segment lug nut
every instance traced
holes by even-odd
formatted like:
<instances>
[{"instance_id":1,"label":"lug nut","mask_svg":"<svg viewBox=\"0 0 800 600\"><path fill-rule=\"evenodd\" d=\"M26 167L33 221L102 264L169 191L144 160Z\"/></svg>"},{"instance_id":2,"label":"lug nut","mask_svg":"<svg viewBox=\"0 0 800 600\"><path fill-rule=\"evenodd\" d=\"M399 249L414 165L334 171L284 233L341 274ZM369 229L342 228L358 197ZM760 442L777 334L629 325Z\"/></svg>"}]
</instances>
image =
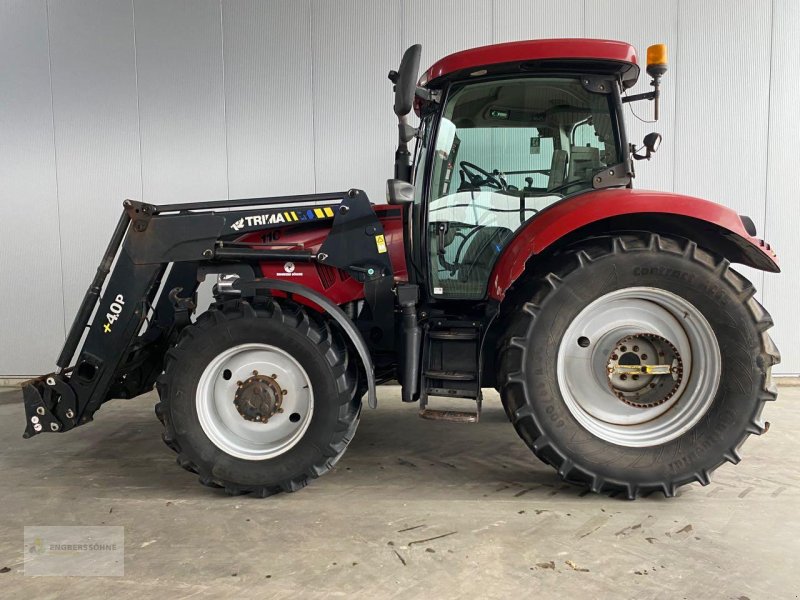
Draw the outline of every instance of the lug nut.
<instances>
[{"instance_id":1,"label":"lug nut","mask_svg":"<svg viewBox=\"0 0 800 600\"><path fill-rule=\"evenodd\" d=\"M74 416L74 412L70 409L68 409L65 414L66 417L70 419L72 419Z\"/></svg>"},{"instance_id":2,"label":"lug nut","mask_svg":"<svg viewBox=\"0 0 800 600\"><path fill-rule=\"evenodd\" d=\"M634 345L632 348L633 352L638 352L639 348L638 346Z\"/></svg>"},{"instance_id":3,"label":"lug nut","mask_svg":"<svg viewBox=\"0 0 800 600\"><path fill-rule=\"evenodd\" d=\"M647 354L642 354L641 357L642 360L647 360Z\"/></svg>"},{"instance_id":4,"label":"lug nut","mask_svg":"<svg viewBox=\"0 0 800 600\"><path fill-rule=\"evenodd\" d=\"M625 380L627 379L627 375L623 374L620 377L621 380Z\"/></svg>"},{"instance_id":5,"label":"lug nut","mask_svg":"<svg viewBox=\"0 0 800 600\"><path fill-rule=\"evenodd\" d=\"M37 424L39 423L39 418L36 416L32 416L30 420L31 420L32 423Z\"/></svg>"},{"instance_id":6,"label":"lug nut","mask_svg":"<svg viewBox=\"0 0 800 600\"><path fill-rule=\"evenodd\" d=\"M33 425L33 427L36 432L40 432L42 429L42 425L37 423Z\"/></svg>"},{"instance_id":7,"label":"lug nut","mask_svg":"<svg viewBox=\"0 0 800 600\"><path fill-rule=\"evenodd\" d=\"M43 416L45 413L45 408L41 406L40 406L36 408L36 412L38 415Z\"/></svg>"},{"instance_id":8,"label":"lug nut","mask_svg":"<svg viewBox=\"0 0 800 600\"><path fill-rule=\"evenodd\" d=\"M46 381L47 385L52 386L56 385L55 384L55 379L52 377L48 377Z\"/></svg>"},{"instance_id":9,"label":"lug nut","mask_svg":"<svg viewBox=\"0 0 800 600\"><path fill-rule=\"evenodd\" d=\"M51 430L54 431L58 431L59 427L59 425L55 423L51 423L50 426Z\"/></svg>"}]
</instances>

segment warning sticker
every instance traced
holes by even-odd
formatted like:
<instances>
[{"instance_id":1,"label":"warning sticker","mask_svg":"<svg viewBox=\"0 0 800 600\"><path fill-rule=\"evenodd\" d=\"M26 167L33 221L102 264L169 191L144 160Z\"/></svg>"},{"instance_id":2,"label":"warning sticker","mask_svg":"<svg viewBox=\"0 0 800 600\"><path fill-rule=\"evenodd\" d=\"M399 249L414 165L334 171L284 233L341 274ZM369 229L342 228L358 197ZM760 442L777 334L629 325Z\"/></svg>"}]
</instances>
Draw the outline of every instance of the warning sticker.
<instances>
[{"instance_id":1,"label":"warning sticker","mask_svg":"<svg viewBox=\"0 0 800 600\"><path fill-rule=\"evenodd\" d=\"M384 235L380 234L375 236L376 245L377 247L378 253L387 253L387 248Z\"/></svg>"}]
</instances>

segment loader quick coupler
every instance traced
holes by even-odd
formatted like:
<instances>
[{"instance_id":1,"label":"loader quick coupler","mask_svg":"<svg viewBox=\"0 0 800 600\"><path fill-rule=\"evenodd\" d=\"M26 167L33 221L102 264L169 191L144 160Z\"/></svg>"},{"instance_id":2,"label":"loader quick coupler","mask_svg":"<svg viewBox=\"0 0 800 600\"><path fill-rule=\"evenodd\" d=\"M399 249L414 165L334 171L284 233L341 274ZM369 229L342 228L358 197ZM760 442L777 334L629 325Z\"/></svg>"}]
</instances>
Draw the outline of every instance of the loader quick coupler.
<instances>
[{"instance_id":1,"label":"loader quick coupler","mask_svg":"<svg viewBox=\"0 0 800 600\"><path fill-rule=\"evenodd\" d=\"M70 430L76 425L77 411L75 393L66 383L59 374L52 374L28 382L23 388L23 398L26 415L26 427L23 437L28 438L45 431L54 432L60 432Z\"/></svg>"}]
</instances>

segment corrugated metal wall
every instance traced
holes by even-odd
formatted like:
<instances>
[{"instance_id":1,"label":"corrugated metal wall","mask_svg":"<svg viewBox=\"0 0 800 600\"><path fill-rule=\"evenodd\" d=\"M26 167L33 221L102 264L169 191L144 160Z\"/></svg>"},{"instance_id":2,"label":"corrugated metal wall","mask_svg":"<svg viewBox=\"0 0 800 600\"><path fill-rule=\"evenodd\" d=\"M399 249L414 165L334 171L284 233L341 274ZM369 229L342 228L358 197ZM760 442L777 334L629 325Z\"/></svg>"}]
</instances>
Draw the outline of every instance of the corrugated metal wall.
<instances>
[{"instance_id":1,"label":"corrugated metal wall","mask_svg":"<svg viewBox=\"0 0 800 600\"><path fill-rule=\"evenodd\" d=\"M800 373L800 350L794 342L799 329L800 245L796 243L798 215L795 181L800 173L800 112L794 107L800 78L800 3L795 0L659 0L229 0L0 0L0 279L3 285L0 325L0 375L34 374L49 370L126 197L157 203L363 188L379 202L391 172L395 130L387 71L397 65L404 46L422 42L424 66L446 53L481 44L538 37L603 37L632 41L642 52L649 43L668 42L672 61L664 83L663 118L655 127L628 117L633 141L655 128L666 138L655 160L639 166L637 185L704 196L752 216L761 232L780 252L785 273L777 276L748 271L779 326L774 332L785 359L779 372ZM651 107L639 103L634 110L647 117ZM649 88L644 77L636 92Z\"/></svg>"}]
</instances>

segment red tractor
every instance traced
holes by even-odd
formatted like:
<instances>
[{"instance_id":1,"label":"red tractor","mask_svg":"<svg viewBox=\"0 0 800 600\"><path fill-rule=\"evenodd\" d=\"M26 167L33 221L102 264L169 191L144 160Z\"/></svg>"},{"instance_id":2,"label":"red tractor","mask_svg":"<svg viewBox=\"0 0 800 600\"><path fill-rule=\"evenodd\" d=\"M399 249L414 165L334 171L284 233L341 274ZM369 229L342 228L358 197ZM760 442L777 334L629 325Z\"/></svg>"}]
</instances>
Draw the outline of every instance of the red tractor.
<instances>
[{"instance_id":1,"label":"red tractor","mask_svg":"<svg viewBox=\"0 0 800 600\"><path fill-rule=\"evenodd\" d=\"M64 432L89 421L105 400L134 397L157 387L164 441L205 485L262 496L301 488L336 465L356 431L364 394L375 408L377 384L399 380L403 402L418 402L421 417L464 422L479 420L483 387L498 389L509 420L536 456L554 467L563 479L599 492L619 492L631 498L658 490L671 497L679 486L693 481L708 484L709 473L726 461L739 462L738 449L748 436L766 431L760 416L765 401L777 397L769 373L780 357L768 334L772 319L754 297L755 289L730 263L778 273L775 252L757 234L752 220L717 204L687 196L633 189L634 161L655 153L661 136L650 133L639 151L627 140L622 104L642 99L658 102L660 80L667 67L664 46L648 48L649 94L628 95L640 72L635 49L623 42L573 39L524 41L471 49L442 58L417 81L420 46L407 50L397 71L390 71L400 129L394 178L388 181L387 205L373 205L362 190L301 196L157 205L128 200L98 271L81 305L53 372L25 386L26 438L42 432ZM198 283L211 275L217 279L212 306L195 316ZM464 398L475 410L448 411L432 409L434 398ZM406 120L413 107L421 121L416 128Z\"/></svg>"}]
</instances>

